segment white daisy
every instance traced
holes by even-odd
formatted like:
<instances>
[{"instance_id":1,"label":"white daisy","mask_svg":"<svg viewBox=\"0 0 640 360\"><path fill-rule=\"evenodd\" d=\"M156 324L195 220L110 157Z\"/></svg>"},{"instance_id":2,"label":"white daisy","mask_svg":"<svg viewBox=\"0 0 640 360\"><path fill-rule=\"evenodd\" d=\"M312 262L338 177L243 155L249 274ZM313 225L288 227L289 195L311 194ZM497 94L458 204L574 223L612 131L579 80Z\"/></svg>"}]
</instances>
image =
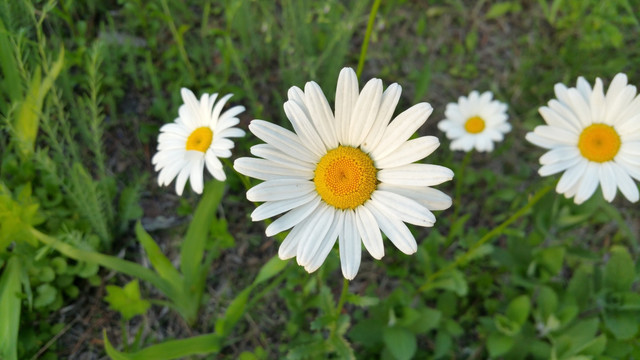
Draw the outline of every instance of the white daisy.
<instances>
[{"instance_id":1,"label":"white daisy","mask_svg":"<svg viewBox=\"0 0 640 360\"><path fill-rule=\"evenodd\" d=\"M284 110L296 133L265 121L253 120L249 127L250 131L267 143L253 146L250 152L259 158L240 158L235 161L235 169L241 173L265 181L246 192L248 200L264 202L252 214L252 220L257 221L285 213L266 228L266 235L271 236L292 228L279 248L279 256L283 259L297 257L297 262L309 272L315 271L322 264L338 238L342 271L345 278L353 279L358 271L361 259L361 243L374 258L380 259L384 254L381 229L394 245L404 253L411 254L417 251L416 241L404 222L427 227L433 226L436 220L431 210L442 210L451 206L451 198L442 192L430 187L452 179L453 173L450 169L436 165L413 163L432 153L439 145L439 140L431 135L408 140L432 113L432 107L427 103L420 103L403 112L390 122L401 93L401 87L394 83L383 92L382 80L372 78L360 92L355 71L345 67L340 73L336 90L335 115L320 87L314 82L307 82L304 91L296 87L290 88Z\"/></svg>"},{"instance_id":2,"label":"white daisy","mask_svg":"<svg viewBox=\"0 0 640 360\"><path fill-rule=\"evenodd\" d=\"M492 100L493 94L488 91L480 95L477 91L472 91L468 98L464 96L459 97L458 103L448 103L445 112L446 118L438 123L438 128L446 133L446 137L453 140L450 146L451 150L461 150L468 152L474 148L481 152L491 152L494 148L494 142L499 142L503 140L503 135L511 130L511 126L507 121L507 105L497 100Z\"/></svg>"},{"instance_id":3,"label":"white daisy","mask_svg":"<svg viewBox=\"0 0 640 360\"><path fill-rule=\"evenodd\" d=\"M636 86L628 85L626 75L620 73L615 76L605 95L601 79L597 78L593 89L583 77L578 78L576 88L568 88L559 82L554 88L557 99L550 100L547 106L543 106L538 110L548 125L540 125L526 135L527 140L536 145L550 150L540 158L541 167L538 172L542 177L565 171L556 187L557 192L563 194L568 198L573 197L576 204L580 204L590 198L600 184L604 198L609 202L613 201L618 188L631 203L639 200L638 188L632 179L640 180L640 96L636 96Z\"/></svg>"},{"instance_id":4,"label":"white daisy","mask_svg":"<svg viewBox=\"0 0 640 360\"><path fill-rule=\"evenodd\" d=\"M235 106L221 113L224 106L232 94L225 95L216 103L218 93L210 95L204 92L199 102L191 90L182 87L181 94L184 104L179 107L179 117L175 119L173 123L166 124L161 127L158 139L157 153L151 158L156 171L160 171L157 179L160 186L167 185L177 177L175 188L177 194L182 195L185 184L188 178L194 192L200 194L203 190L203 171L205 166L214 178L224 182L226 178L222 164L218 158L230 158L234 142L227 138L244 136L244 131L233 127L240 122L236 116L245 110L243 106Z\"/></svg>"}]
</instances>

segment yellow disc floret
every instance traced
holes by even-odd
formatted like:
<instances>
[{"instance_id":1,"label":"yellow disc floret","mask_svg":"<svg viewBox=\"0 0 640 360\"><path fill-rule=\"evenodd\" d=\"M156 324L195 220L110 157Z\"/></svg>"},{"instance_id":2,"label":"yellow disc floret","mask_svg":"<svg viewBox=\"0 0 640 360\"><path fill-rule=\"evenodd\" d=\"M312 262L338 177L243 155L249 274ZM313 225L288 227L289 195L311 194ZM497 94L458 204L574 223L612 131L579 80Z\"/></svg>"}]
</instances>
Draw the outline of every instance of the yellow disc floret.
<instances>
[{"instance_id":1,"label":"yellow disc floret","mask_svg":"<svg viewBox=\"0 0 640 360\"><path fill-rule=\"evenodd\" d=\"M376 169L370 156L358 148L346 146L340 146L329 151L322 157L317 165L314 176L314 181L318 195L328 204L339 209L354 209L367 201L377 186Z\"/></svg>"},{"instance_id":2,"label":"yellow disc floret","mask_svg":"<svg viewBox=\"0 0 640 360\"><path fill-rule=\"evenodd\" d=\"M479 133L483 131L485 127L485 122L481 117L477 116L473 116L468 119L467 120L464 126L466 131L469 133L475 134Z\"/></svg>"},{"instance_id":3,"label":"yellow disc floret","mask_svg":"<svg viewBox=\"0 0 640 360\"><path fill-rule=\"evenodd\" d=\"M578 147L583 157L591 161L601 163L613 160L620 148L621 144L620 136L613 127L605 124L597 123L585 128L580 135L578 142Z\"/></svg>"},{"instance_id":4,"label":"yellow disc floret","mask_svg":"<svg viewBox=\"0 0 640 360\"><path fill-rule=\"evenodd\" d=\"M190 134L187 140L186 145L186 150L188 151L193 150L202 152L206 152L210 146L213 138L213 131L208 127L199 127Z\"/></svg>"}]
</instances>

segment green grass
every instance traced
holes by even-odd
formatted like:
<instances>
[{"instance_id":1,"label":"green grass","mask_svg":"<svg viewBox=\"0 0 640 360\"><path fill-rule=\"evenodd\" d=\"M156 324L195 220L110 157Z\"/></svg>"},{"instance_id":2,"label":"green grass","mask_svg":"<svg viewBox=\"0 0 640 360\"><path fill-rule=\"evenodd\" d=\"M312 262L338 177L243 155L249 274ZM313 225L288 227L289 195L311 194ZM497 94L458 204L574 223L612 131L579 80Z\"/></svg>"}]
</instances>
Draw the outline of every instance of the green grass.
<instances>
[{"instance_id":1,"label":"green grass","mask_svg":"<svg viewBox=\"0 0 640 360\"><path fill-rule=\"evenodd\" d=\"M640 210L619 194L612 204L602 201L600 193L580 207L551 190L494 238L492 231L524 207L532 194L557 180L536 175L542 150L524 141L524 134L543 122L536 110L554 97L553 86L560 81L572 87L579 75L591 82L601 76L606 86L617 72L627 73L631 84L640 85L640 7L632 0L447 1L382 1L373 20L360 80L361 87L371 77L381 78L386 86L397 81L403 88L398 111L425 100L436 109L418 134L439 136L443 145L426 161L452 168L457 175L465 154L448 150L449 142L436 127L448 103L473 90L492 90L498 100L508 103L512 130L492 154L472 153L463 177L437 187L451 195L460 188L460 208L438 212L434 229L411 227L420 247L415 255L406 257L385 240L385 257L377 262L364 251L359 274L344 294L337 248L317 272L309 275L292 260L272 282L253 283L260 268L276 254L280 239L264 237L265 224L249 221L254 205L245 199L245 183L228 167L225 193L205 244L206 259L211 261L198 320L190 326L163 305L166 299L148 283L140 282L141 298L153 301L150 311L121 325L120 315L104 302L105 286L126 284L134 279L67 258L27 236L23 229L34 225L39 231L83 251L98 251L148 265L134 234L133 220L140 219L170 261L178 264L180 243L200 197L190 192L178 199L171 187L159 188L150 160L156 150L158 129L178 116L181 86L201 92L234 93L231 104L246 106L239 127L246 129L251 119L263 119L291 128L282 110L288 88L316 80L332 103L338 74L342 67L358 68L373 1L224 0L220 1L0 1L0 144L2 195L0 215L16 226L0 225L0 293L21 288L21 303L3 296L0 304L5 315L21 307L19 346L0 341L0 356L17 352L20 359L56 359L86 353L104 357L103 328L115 349L138 351L170 339L198 343L217 328L226 326L224 339L216 336L217 359L340 358L356 354L358 358L417 359L549 358L554 351L558 359L630 359L640 357L638 274ZM258 140L251 133L236 142L233 158L244 156ZM0 317L4 334L17 323Z\"/></svg>"}]
</instances>

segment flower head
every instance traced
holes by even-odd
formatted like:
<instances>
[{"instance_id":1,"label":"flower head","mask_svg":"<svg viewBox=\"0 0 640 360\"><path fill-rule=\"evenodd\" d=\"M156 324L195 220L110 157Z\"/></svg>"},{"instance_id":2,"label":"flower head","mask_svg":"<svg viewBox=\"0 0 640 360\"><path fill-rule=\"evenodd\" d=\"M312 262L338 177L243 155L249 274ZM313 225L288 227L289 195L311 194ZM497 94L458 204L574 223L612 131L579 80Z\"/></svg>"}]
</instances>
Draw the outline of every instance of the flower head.
<instances>
[{"instance_id":1,"label":"flower head","mask_svg":"<svg viewBox=\"0 0 640 360\"><path fill-rule=\"evenodd\" d=\"M565 171L556 186L557 192L563 194L568 198L573 197L576 204L580 204L590 198L600 184L605 200L612 202L618 188L629 201L636 202L639 198L638 188L632 179L640 180L640 96L636 96L636 86L628 85L626 75L620 73L615 76L605 95L601 79L597 77L593 89L583 77L578 77L577 88L569 88L559 83L555 85L556 98L538 110L548 125L539 125L525 136L528 141L549 151L540 158L541 167L538 172L542 177Z\"/></svg>"},{"instance_id":2,"label":"flower head","mask_svg":"<svg viewBox=\"0 0 640 360\"><path fill-rule=\"evenodd\" d=\"M252 201L265 202L252 212L252 220L257 221L283 214L266 228L266 235L271 236L292 228L279 248L279 256L283 259L294 257L309 273L319 268L338 239L343 276L348 279L354 278L360 266L362 244L374 258L379 259L384 255L381 229L394 245L404 253L411 254L417 251L416 241L404 222L427 227L433 226L436 220L432 210L442 210L451 206L451 198L432 186L452 179L453 173L450 169L436 165L413 163L432 153L439 145L438 139L430 135L408 140L433 111L428 103L417 104L391 120L401 92L400 85L392 84L383 92L381 79L371 79L360 92L355 71L345 67L339 74L334 113L320 87L314 82L307 82L304 91L296 87L290 88L284 110L295 131L290 131L266 121L254 120L249 127L250 131L266 143L253 146L250 151L258 158L240 158L235 161L235 169L241 173L265 181L247 191L247 198Z\"/></svg>"},{"instance_id":3,"label":"flower head","mask_svg":"<svg viewBox=\"0 0 640 360\"><path fill-rule=\"evenodd\" d=\"M472 91L468 97L461 96L456 103L448 103L445 112L446 118L438 123L438 128L446 133L446 137L453 140L450 146L451 150L462 150L469 153L474 147L477 151L490 152L494 150L494 142L503 141L503 135L511 130L511 126L507 121L507 105L496 100L492 100L493 94L488 91L480 95L477 91Z\"/></svg>"},{"instance_id":4,"label":"flower head","mask_svg":"<svg viewBox=\"0 0 640 360\"><path fill-rule=\"evenodd\" d=\"M226 177L219 158L229 158L234 144L228 137L244 137L244 130L233 127L239 123L237 115L244 111L244 106L236 106L222 112L223 107L232 95L223 96L216 104L218 93L210 95L204 92L199 102L191 90L182 87L181 93L184 104L179 107L179 117L175 119L173 123L166 124L161 127L158 142L157 152L152 159L156 171L160 171L157 179L160 186L167 185L177 177L175 188L177 194L181 195L188 178L194 192L199 193L203 192L203 173L205 165L209 172L218 180L224 181Z\"/></svg>"}]
</instances>

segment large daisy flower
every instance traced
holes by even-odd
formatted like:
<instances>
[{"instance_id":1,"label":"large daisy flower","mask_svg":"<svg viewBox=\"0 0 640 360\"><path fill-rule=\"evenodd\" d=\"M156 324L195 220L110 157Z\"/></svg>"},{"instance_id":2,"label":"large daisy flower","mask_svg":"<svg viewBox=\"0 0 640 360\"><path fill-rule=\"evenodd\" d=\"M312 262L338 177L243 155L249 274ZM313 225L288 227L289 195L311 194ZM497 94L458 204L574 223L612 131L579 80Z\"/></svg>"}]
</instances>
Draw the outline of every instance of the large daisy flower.
<instances>
[{"instance_id":1,"label":"large daisy flower","mask_svg":"<svg viewBox=\"0 0 640 360\"><path fill-rule=\"evenodd\" d=\"M437 221L431 210L442 210L451 206L451 198L442 192L430 187L452 179L453 173L450 169L436 165L413 163L432 153L439 145L439 140L431 135L408 140L432 113L432 107L427 103L420 103L403 112L390 122L401 93L401 87L394 83L383 92L382 80L372 78L360 92L355 71L345 67L340 73L336 90L335 115L319 86L314 82L308 82L303 91L297 87L290 88L284 110L295 132L262 120L253 120L249 127L250 131L266 143L253 146L250 152L259 158L240 158L235 161L235 169L241 173L265 181L247 191L247 199L266 203L257 207L251 216L254 222L285 213L266 228L266 235L271 236L292 228L279 248L279 256L283 259L296 257L298 263L311 273L319 268L338 239L342 271L345 278L353 279L357 273L361 262L361 243L375 259L383 258L384 252L381 229L398 249L407 254L417 252L416 240L404 222L429 228Z\"/></svg>"},{"instance_id":2,"label":"large daisy flower","mask_svg":"<svg viewBox=\"0 0 640 360\"><path fill-rule=\"evenodd\" d=\"M636 86L628 85L626 75L620 73L615 76L605 95L601 79L597 77L593 89L583 77L578 78L576 88L568 88L559 82L554 88L557 99L550 100L547 106L543 106L538 110L548 125L540 125L526 135L527 141L549 150L540 159L541 167L538 172L542 177L565 171L556 187L557 192L563 194L568 198L574 197L574 203L579 204L590 198L600 184L604 198L610 202L614 199L618 188L631 203L639 200L638 188L632 179L640 180L640 97L636 95Z\"/></svg>"},{"instance_id":3,"label":"large daisy flower","mask_svg":"<svg viewBox=\"0 0 640 360\"><path fill-rule=\"evenodd\" d=\"M442 120L438 123L438 128L446 133L446 137L453 140L450 145L451 150L462 150L469 153L473 148L481 152L491 152L494 148L494 142L502 141L505 133L511 131L511 126L507 121L507 105L497 100L492 100L493 95L489 90L480 95L477 91L472 91L468 97L463 96L459 97L458 102L447 104L445 112L446 119Z\"/></svg>"},{"instance_id":4,"label":"large daisy flower","mask_svg":"<svg viewBox=\"0 0 640 360\"><path fill-rule=\"evenodd\" d=\"M161 127L158 142L157 152L152 159L156 171L160 171L157 179L160 186L167 185L177 177L175 188L177 194L181 195L188 178L194 192L200 194L203 190L203 173L205 165L213 177L221 181L226 179L222 164L218 158L229 158L234 144L228 137L244 137L244 130L233 127L239 123L237 115L244 111L244 106L235 106L222 113L222 109L232 94L225 95L216 103L218 93L210 95L204 92L199 102L191 90L182 87L181 94L184 104L179 107L179 117L175 119L173 123L166 124Z\"/></svg>"}]
</instances>

